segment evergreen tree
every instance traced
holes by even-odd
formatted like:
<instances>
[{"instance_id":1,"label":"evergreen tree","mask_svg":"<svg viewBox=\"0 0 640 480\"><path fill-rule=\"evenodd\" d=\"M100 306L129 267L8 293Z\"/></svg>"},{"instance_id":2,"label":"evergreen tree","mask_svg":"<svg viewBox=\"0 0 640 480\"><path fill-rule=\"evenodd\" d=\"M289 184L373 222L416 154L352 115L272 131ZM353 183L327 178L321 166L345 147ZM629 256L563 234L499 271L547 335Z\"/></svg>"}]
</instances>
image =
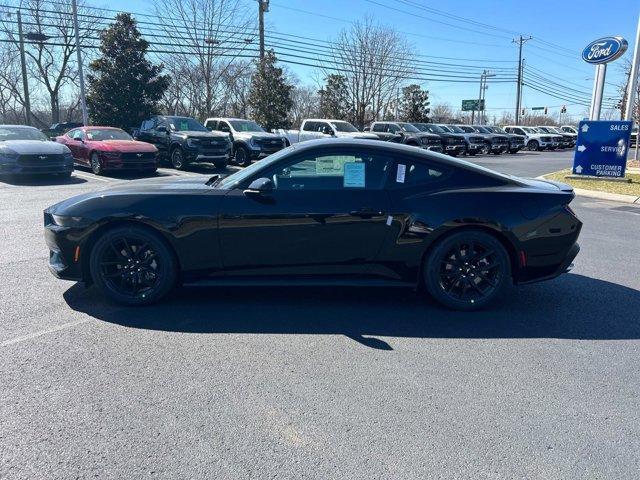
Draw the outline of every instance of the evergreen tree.
<instances>
[{"instance_id":1,"label":"evergreen tree","mask_svg":"<svg viewBox=\"0 0 640 480\"><path fill-rule=\"evenodd\" d=\"M164 66L152 64L146 57L148 42L142 38L135 21L129 13L121 13L116 16L115 22L101 34L101 56L90 64L91 73L87 75L89 85L87 100L92 124L114 126L126 129L140 125L143 119L159 111L158 103L170 83L169 76L160 75Z\"/></svg>"},{"instance_id":2,"label":"evergreen tree","mask_svg":"<svg viewBox=\"0 0 640 480\"><path fill-rule=\"evenodd\" d=\"M347 83L347 77L337 74L329 74L325 80L325 86L318 92L320 96L320 108L321 116L325 118L329 118L345 120L351 120L352 114L352 109L350 105Z\"/></svg>"},{"instance_id":3,"label":"evergreen tree","mask_svg":"<svg viewBox=\"0 0 640 480\"><path fill-rule=\"evenodd\" d=\"M402 89L402 95L400 103L400 114L401 120L408 122L429 122L429 117L430 111L429 92L422 89L418 84L412 84Z\"/></svg>"},{"instance_id":4,"label":"evergreen tree","mask_svg":"<svg viewBox=\"0 0 640 480\"><path fill-rule=\"evenodd\" d=\"M252 110L252 116L263 127L268 130L276 128L289 128L288 115L293 105L292 96L293 86L288 84L282 69L276 66L277 59L273 51L269 50L265 54L264 59L258 63L252 79L248 102Z\"/></svg>"}]
</instances>

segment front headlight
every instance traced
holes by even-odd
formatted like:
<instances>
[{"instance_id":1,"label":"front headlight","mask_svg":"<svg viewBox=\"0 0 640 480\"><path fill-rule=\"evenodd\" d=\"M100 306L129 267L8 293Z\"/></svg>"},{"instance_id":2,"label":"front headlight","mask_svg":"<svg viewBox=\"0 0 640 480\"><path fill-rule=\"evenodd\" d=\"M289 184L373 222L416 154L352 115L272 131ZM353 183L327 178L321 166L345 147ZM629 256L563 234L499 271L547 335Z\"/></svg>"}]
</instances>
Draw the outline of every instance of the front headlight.
<instances>
[{"instance_id":1,"label":"front headlight","mask_svg":"<svg viewBox=\"0 0 640 480\"><path fill-rule=\"evenodd\" d=\"M56 225L64 227L80 227L85 226L88 222L81 217L75 216L67 216L52 214L51 217Z\"/></svg>"},{"instance_id":2,"label":"front headlight","mask_svg":"<svg viewBox=\"0 0 640 480\"><path fill-rule=\"evenodd\" d=\"M15 163L17 160L19 156L17 153L10 150L6 150L2 149L4 150L0 150L0 162L3 163Z\"/></svg>"},{"instance_id":3,"label":"front headlight","mask_svg":"<svg viewBox=\"0 0 640 480\"><path fill-rule=\"evenodd\" d=\"M193 148L197 148L199 145L198 139L188 138L186 144L187 142L187 146Z\"/></svg>"}]
</instances>

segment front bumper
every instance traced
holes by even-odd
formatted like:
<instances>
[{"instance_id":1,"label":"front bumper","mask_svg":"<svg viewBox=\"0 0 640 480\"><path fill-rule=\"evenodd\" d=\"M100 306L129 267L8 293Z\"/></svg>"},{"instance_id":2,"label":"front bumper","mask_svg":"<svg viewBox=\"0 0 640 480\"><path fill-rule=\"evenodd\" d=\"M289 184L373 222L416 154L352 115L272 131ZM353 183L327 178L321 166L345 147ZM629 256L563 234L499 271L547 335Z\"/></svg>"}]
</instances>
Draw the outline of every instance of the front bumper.
<instances>
[{"instance_id":1,"label":"front bumper","mask_svg":"<svg viewBox=\"0 0 640 480\"><path fill-rule=\"evenodd\" d=\"M490 148L492 152L504 152L508 150L509 146L508 144L492 144Z\"/></svg>"},{"instance_id":2,"label":"front bumper","mask_svg":"<svg viewBox=\"0 0 640 480\"><path fill-rule=\"evenodd\" d=\"M72 281L79 281L83 280L79 244L71 239L74 237L72 228L58 226L47 222L47 214L45 211L45 227L44 234L45 242L49 250L49 262L48 266L51 273L57 278ZM76 248L78 253L76 256Z\"/></svg>"},{"instance_id":3,"label":"front bumper","mask_svg":"<svg viewBox=\"0 0 640 480\"><path fill-rule=\"evenodd\" d=\"M29 165L27 166L16 163L4 163L0 164L0 175L54 175L69 174L74 171L73 161L69 161L62 164Z\"/></svg>"},{"instance_id":4,"label":"front bumper","mask_svg":"<svg viewBox=\"0 0 640 480\"><path fill-rule=\"evenodd\" d=\"M463 144L456 144L452 145L446 145L446 150L445 148L446 153L451 154L462 154L466 151L466 146Z\"/></svg>"},{"instance_id":5,"label":"front bumper","mask_svg":"<svg viewBox=\"0 0 640 480\"><path fill-rule=\"evenodd\" d=\"M158 160L135 161L106 158L102 158L102 162L104 170L114 170L131 171L154 170L158 167Z\"/></svg>"}]
</instances>

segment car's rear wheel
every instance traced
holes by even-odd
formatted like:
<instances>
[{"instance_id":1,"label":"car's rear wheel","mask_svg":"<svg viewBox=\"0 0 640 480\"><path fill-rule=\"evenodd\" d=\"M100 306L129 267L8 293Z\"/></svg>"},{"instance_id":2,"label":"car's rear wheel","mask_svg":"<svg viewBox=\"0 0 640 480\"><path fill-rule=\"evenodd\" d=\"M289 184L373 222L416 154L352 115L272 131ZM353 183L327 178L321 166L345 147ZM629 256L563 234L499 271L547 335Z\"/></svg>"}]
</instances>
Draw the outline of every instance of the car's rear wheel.
<instances>
[{"instance_id":1,"label":"car's rear wheel","mask_svg":"<svg viewBox=\"0 0 640 480\"><path fill-rule=\"evenodd\" d=\"M170 156L172 167L177 170L182 170L185 166L183 150L179 147L175 147L172 152Z\"/></svg>"},{"instance_id":2,"label":"car's rear wheel","mask_svg":"<svg viewBox=\"0 0 640 480\"><path fill-rule=\"evenodd\" d=\"M249 153L246 147L239 145L235 151L235 163L240 166L244 167L250 165L251 161Z\"/></svg>"},{"instance_id":3,"label":"car's rear wheel","mask_svg":"<svg viewBox=\"0 0 640 480\"><path fill-rule=\"evenodd\" d=\"M162 238L150 230L135 226L126 226L112 229L100 236L90 253L90 270L94 282L108 298L118 303L129 305L144 305L153 303L161 299L169 293L176 283L177 267L173 254Z\"/></svg>"},{"instance_id":4,"label":"car's rear wheel","mask_svg":"<svg viewBox=\"0 0 640 480\"><path fill-rule=\"evenodd\" d=\"M511 272L509 256L500 241L488 234L480 231L468 230L446 237L435 246L425 260L423 271L424 279L427 290L436 301L443 305L456 310L475 310L489 305L500 298L511 283Z\"/></svg>"},{"instance_id":5,"label":"car's rear wheel","mask_svg":"<svg viewBox=\"0 0 640 480\"><path fill-rule=\"evenodd\" d=\"M102 175L103 171L103 168L100 162L99 155L95 152L91 154L90 161L90 165L92 172L96 175Z\"/></svg>"},{"instance_id":6,"label":"car's rear wheel","mask_svg":"<svg viewBox=\"0 0 640 480\"><path fill-rule=\"evenodd\" d=\"M527 147L529 151L537 151L539 148L539 142L535 140L532 140L527 143Z\"/></svg>"}]
</instances>

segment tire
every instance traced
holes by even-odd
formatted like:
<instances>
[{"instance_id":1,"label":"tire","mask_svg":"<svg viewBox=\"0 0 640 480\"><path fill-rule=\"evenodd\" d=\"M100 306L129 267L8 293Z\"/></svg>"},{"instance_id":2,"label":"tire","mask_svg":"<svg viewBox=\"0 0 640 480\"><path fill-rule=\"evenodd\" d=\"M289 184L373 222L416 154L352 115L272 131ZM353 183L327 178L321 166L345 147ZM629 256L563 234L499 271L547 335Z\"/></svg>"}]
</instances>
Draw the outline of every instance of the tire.
<instances>
[{"instance_id":1,"label":"tire","mask_svg":"<svg viewBox=\"0 0 640 480\"><path fill-rule=\"evenodd\" d=\"M240 145L236 148L234 157L235 159L235 163L239 166L245 167L251 164L251 160L249 152L246 147Z\"/></svg>"},{"instance_id":2,"label":"tire","mask_svg":"<svg viewBox=\"0 0 640 480\"><path fill-rule=\"evenodd\" d=\"M185 168L185 164L184 155L180 147L175 147L171 152L170 157L170 161L173 168L177 170L182 170Z\"/></svg>"},{"instance_id":3,"label":"tire","mask_svg":"<svg viewBox=\"0 0 640 480\"><path fill-rule=\"evenodd\" d=\"M446 237L435 245L425 260L422 271L427 291L437 302L451 309L468 311L480 309L490 305L504 296L512 281L510 259L503 245L494 237L484 232L475 230L466 230Z\"/></svg>"},{"instance_id":4,"label":"tire","mask_svg":"<svg viewBox=\"0 0 640 480\"><path fill-rule=\"evenodd\" d=\"M147 228L135 226L125 226L111 229L101 235L90 252L90 270L93 281L106 297L119 304L135 306L152 304L160 300L170 292L176 283L178 269L175 257L166 243L158 234Z\"/></svg>"},{"instance_id":5,"label":"tire","mask_svg":"<svg viewBox=\"0 0 640 480\"><path fill-rule=\"evenodd\" d=\"M482 148L480 152L481 154L485 155L490 153L491 152L491 148L489 144L485 144Z\"/></svg>"},{"instance_id":6,"label":"tire","mask_svg":"<svg viewBox=\"0 0 640 480\"><path fill-rule=\"evenodd\" d=\"M535 151L539 150L539 142L535 140L530 140L527 144L527 149L530 151Z\"/></svg>"},{"instance_id":7,"label":"tire","mask_svg":"<svg viewBox=\"0 0 640 480\"><path fill-rule=\"evenodd\" d=\"M91 154L90 159L90 167L92 171L95 175L101 175L105 172L100 162L98 154L95 152Z\"/></svg>"}]
</instances>

